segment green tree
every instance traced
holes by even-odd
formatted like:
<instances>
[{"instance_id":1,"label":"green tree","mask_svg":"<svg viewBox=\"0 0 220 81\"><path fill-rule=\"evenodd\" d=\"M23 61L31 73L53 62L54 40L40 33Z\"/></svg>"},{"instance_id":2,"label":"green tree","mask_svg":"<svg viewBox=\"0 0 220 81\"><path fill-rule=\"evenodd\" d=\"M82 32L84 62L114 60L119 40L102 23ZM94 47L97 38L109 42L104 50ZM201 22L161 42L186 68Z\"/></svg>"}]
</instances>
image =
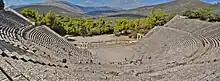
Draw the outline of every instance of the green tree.
<instances>
[{"instance_id":1,"label":"green tree","mask_svg":"<svg viewBox=\"0 0 220 81\"><path fill-rule=\"evenodd\" d=\"M35 22L38 22L40 26L41 25L46 25L56 32L63 35L68 34L68 35L79 36L79 35L84 36L88 36L106 34L112 34L114 33L120 35L126 35L133 34L130 36L134 36L138 33L142 33L145 34L155 26L162 25L169 21L169 20L173 17L161 11L157 11L153 10L152 13L145 18L137 19L133 20L121 19L111 20L107 20L103 18L94 19L88 18L83 19L67 17L60 16L53 13L51 11L46 14L42 16L40 14L33 10L29 9L24 9L21 13L28 18ZM205 11L200 11L203 12Z\"/></svg>"},{"instance_id":2,"label":"green tree","mask_svg":"<svg viewBox=\"0 0 220 81\"><path fill-rule=\"evenodd\" d=\"M199 16L199 18L202 20L206 20L210 18L213 13L213 11L214 9L210 7L201 9L198 10Z\"/></svg>"},{"instance_id":3,"label":"green tree","mask_svg":"<svg viewBox=\"0 0 220 81\"><path fill-rule=\"evenodd\" d=\"M213 17L213 13L214 9L210 7L206 8L198 9L189 9L185 11L184 11L183 15L188 17L189 18L196 18L197 19L198 18L202 20L208 20L212 18Z\"/></svg>"},{"instance_id":4,"label":"green tree","mask_svg":"<svg viewBox=\"0 0 220 81\"><path fill-rule=\"evenodd\" d=\"M160 10L156 11L152 10L152 12L149 16L146 21L149 23L147 24L150 24L152 26L156 26L166 24L164 23L168 22L168 15L162 11Z\"/></svg>"},{"instance_id":5,"label":"green tree","mask_svg":"<svg viewBox=\"0 0 220 81\"><path fill-rule=\"evenodd\" d=\"M198 15L197 11L192 9L188 9L184 11L183 15L188 17L191 18L199 18Z\"/></svg>"},{"instance_id":6,"label":"green tree","mask_svg":"<svg viewBox=\"0 0 220 81\"><path fill-rule=\"evenodd\" d=\"M53 12L49 11L43 18L42 20L42 24L46 25L50 27L51 27L52 30L55 26L57 21L56 18L55 14Z\"/></svg>"},{"instance_id":7,"label":"green tree","mask_svg":"<svg viewBox=\"0 0 220 81\"><path fill-rule=\"evenodd\" d=\"M26 9L23 9L20 13L24 16L28 18L32 21L36 22L37 25L40 25L42 17L39 13L35 11L28 8L24 8Z\"/></svg>"}]
</instances>

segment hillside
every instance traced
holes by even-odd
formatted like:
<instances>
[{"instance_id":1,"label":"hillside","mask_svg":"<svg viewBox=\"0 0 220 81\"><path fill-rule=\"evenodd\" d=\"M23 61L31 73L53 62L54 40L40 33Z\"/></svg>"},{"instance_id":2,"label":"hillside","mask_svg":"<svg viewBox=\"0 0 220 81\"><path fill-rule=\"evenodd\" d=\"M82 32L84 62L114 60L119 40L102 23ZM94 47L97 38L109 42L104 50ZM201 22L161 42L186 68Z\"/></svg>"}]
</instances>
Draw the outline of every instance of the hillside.
<instances>
[{"instance_id":1,"label":"hillside","mask_svg":"<svg viewBox=\"0 0 220 81\"><path fill-rule=\"evenodd\" d=\"M124 9L118 8L117 8L105 6L102 7L102 6L98 7L82 7L82 9L84 13L97 12L97 11L102 13L101 11L105 12L103 13L109 12L117 12L122 10Z\"/></svg>"},{"instance_id":2,"label":"hillside","mask_svg":"<svg viewBox=\"0 0 220 81\"><path fill-rule=\"evenodd\" d=\"M159 9L169 13L179 13L183 11L184 9L193 8L201 8L210 6L212 4L204 3L206 2L202 2L199 0L177 0L169 2L156 5L149 6L145 6L133 9L127 10L126 10L113 14L110 15L117 15L121 14L119 15L128 14L132 14L145 16L149 14L150 13L152 9L158 10Z\"/></svg>"},{"instance_id":3,"label":"hillside","mask_svg":"<svg viewBox=\"0 0 220 81\"><path fill-rule=\"evenodd\" d=\"M18 11L20 11L24 9L25 8L30 8L38 11L42 13L45 13L49 11L50 10L58 14L61 14L67 16L81 16L79 15L80 13L82 17L82 14L86 15L90 15L92 13L99 14L101 15L102 13L111 12L117 12L123 10L119 8L114 8L106 6L100 7L87 7L76 5L66 1L47 1L43 3L37 3L29 5L12 6L10 7ZM94 16L94 14L91 15Z\"/></svg>"},{"instance_id":4,"label":"hillside","mask_svg":"<svg viewBox=\"0 0 220 81\"><path fill-rule=\"evenodd\" d=\"M211 6L215 8L215 13L218 14L220 13L220 3L216 4L214 4Z\"/></svg>"},{"instance_id":5,"label":"hillside","mask_svg":"<svg viewBox=\"0 0 220 81\"><path fill-rule=\"evenodd\" d=\"M45 14L49 12L50 11L51 11L57 14L64 16L79 17L85 16L83 14L72 12L64 9L56 6L42 5L27 5L29 6L25 6L14 9L19 12L23 10L25 8L29 8L37 11L42 14Z\"/></svg>"},{"instance_id":6,"label":"hillside","mask_svg":"<svg viewBox=\"0 0 220 81\"><path fill-rule=\"evenodd\" d=\"M94 11L86 13L87 15L94 16L100 16L110 13L117 13L119 11L113 11L109 10L111 11Z\"/></svg>"}]
</instances>

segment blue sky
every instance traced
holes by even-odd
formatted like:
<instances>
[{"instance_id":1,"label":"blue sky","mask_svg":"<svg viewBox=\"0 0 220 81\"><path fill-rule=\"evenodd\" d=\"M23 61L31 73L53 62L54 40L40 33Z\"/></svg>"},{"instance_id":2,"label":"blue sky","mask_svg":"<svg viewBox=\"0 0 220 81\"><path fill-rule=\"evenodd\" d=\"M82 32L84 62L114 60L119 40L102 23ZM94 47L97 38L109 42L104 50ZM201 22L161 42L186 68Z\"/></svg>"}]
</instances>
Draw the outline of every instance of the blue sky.
<instances>
[{"instance_id":1,"label":"blue sky","mask_svg":"<svg viewBox=\"0 0 220 81\"><path fill-rule=\"evenodd\" d=\"M66 0L64 1L68 1L74 4L75 4L83 6L104 6L119 7L126 9L139 7L142 6L149 5L158 4L171 1L173 0ZM47 0L4 0L4 1L6 5L6 6L17 5L29 4L34 3L38 3L46 1ZM201 1L212 3L216 3L214 2L220 1L220 0L203 0Z\"/></svg>"}]
</instances>

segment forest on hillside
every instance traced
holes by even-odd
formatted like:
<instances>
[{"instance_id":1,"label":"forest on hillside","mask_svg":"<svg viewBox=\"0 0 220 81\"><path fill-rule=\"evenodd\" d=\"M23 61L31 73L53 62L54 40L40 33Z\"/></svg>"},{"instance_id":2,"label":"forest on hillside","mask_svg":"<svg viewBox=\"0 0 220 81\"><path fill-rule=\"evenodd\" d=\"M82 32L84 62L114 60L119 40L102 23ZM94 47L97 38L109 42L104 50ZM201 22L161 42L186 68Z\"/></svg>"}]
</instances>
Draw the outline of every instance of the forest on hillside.
<instances>
[{"instance_id":1,"label":"forest on hillside","mask_svg":"<svg viewBox=\"0 0 220 81\"><path fill-rule=\"evenodd\" d=\"M36 23L36 25L46 25L56 32L61 35L81 36L89 36L107 34L115 34L116 36L125 35L130 37L135 38L137 33L140 33L145 34L155 26L161 26L163 25L173 18L176 15L171 15L160 10L152 10L150 15L147 16L149 17L137 19L129 19L131 20L121 18L113 20L109 20L104 18L79 18L65 17L58 15L57 15L52 12L51 11L45 14L41 15L36 11L26 8L20 12L23 15ZM220 20L220 16L216 15L213 14L213 9L211 8L204 8L200 9L189 9L184 11L183 15L188 17L189 18L194 18L203 20L214 21L218 21Z\"/></svg>"}]
</instances>

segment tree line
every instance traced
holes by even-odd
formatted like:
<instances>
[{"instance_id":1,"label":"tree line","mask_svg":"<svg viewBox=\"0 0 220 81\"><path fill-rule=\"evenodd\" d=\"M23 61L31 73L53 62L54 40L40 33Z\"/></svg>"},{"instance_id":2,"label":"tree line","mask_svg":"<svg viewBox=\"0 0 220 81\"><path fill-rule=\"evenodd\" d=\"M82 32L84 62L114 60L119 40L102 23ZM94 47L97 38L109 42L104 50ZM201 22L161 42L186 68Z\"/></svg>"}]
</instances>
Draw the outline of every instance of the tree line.
<instances>
[{"instance_id":1,"label":"tree line","mask_svg":"<svg viewBox=\"0 0 220 81\"><path fill-rule=\"evenodd\" d=\"M191 19L198 19L207 21L212 22L219 22L220 20L220 15L216 13L214 13L214 8L210 7L206 8L196 9L188 9L183 12L183 15L186 16Z\"/></svg>"},{"instance_id":2,"label":"tree line","mask_svg":"<svg viewBox=\"0 0 220 81\"><path fill-rule=\"evenodd\" d=\"M19 12L23 15L36 23L36 25L46 25L56 32L61 35L83 36L89 36L107 34L114 34L118 36L121 35L128 35L135 38L137 33L140 33L145 34L155 26L159 26L164 24L168 22L171 18L172 20L173 15L171 15L167 14L162 11L158 10L152 10L151 14L148 17L144 18L130 20L126 19L119 18L121 19L110 20L103 18L95 18L97 19L91 18L78 18L66 17L55 14L52 12L51 11L47 13L42 15L38 13L38 12L31 9L26 8Z\"/></svg>"}]
</instances>

